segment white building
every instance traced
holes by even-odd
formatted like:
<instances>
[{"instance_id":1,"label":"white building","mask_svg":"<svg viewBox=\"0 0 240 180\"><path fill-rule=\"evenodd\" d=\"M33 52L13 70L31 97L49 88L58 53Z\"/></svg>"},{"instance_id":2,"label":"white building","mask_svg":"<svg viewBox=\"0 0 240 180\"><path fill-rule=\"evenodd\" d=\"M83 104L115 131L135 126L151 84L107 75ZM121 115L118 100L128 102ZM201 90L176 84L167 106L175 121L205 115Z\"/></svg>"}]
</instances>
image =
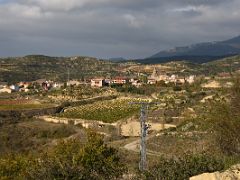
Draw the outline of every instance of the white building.
<instances>
[{"instance_id":1,"label":"white building","mask_svg":"<svg viewBox=\"0 0 240 180\"><path fill-rule=\"evenodd\" d=\"M195 79L196 76L192 75L190 75L186 80L187 82L191 84L194 83Z\"/></svg>"},{"instance_id":2,"label":"white building","mask_svg":"<svg viewBox=\"0 0 240 180\"><path fill-rule=\"evenodd\" d=\"M177 81L177 75L173 75L175 74L171 75L169 78L169 81L172 82L176 83Z\"/></svg>"},{"instance_id":3,"label":"white building","mask_svg":"<svg viewBox=\"0 0 240 180\"><path fill-rule=\"evenodd\" d=\"M53 82L53 86L52 84L53 88L57 88L55 89L60 88L64 86L64 83L59 83L55 82L54 84Z\"/></svg>"},{"instance_id":4,"label":"white building","mask_svg":"<svg viewBox=\"0 0 240 180\"><path fill-rule=\"evenodd\" d=\"M154 79L148 79L147 84L152 84L150 85L156 84L157 81Z\"/></svg>"},{"instance_id":5,"label":"white building","mask_svg":"<svg viewBox=\"0 0 240 180\"><path fill-rule=\"evenodd\" d=\"M13 91L19 91L19 86L17 85L11 85L9 88Z\"/></svg>"}]
</instances>

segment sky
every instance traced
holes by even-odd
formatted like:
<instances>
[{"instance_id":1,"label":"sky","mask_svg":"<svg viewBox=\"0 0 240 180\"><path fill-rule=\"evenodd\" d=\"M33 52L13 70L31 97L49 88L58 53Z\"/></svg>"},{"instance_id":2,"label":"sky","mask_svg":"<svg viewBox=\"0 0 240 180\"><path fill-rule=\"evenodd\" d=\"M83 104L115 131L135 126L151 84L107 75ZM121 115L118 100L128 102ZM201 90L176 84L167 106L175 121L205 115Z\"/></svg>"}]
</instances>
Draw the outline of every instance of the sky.
<instances>
[{"instance_id":1,"label":"sky","mask_svg":"<svg viewBox=\"0 0 240 180\"><path fill-rule=\"evenodd\" d=\"M101 58L111 58L115 57L134 58L144 58L152 55L161 50L165 50L177 46L182 46L202 42L225 40L240 35L240 0L0 0L0 57L21 56L32 54L40 54L52 56L89 56Z\"/></svg>"}]
</instances>

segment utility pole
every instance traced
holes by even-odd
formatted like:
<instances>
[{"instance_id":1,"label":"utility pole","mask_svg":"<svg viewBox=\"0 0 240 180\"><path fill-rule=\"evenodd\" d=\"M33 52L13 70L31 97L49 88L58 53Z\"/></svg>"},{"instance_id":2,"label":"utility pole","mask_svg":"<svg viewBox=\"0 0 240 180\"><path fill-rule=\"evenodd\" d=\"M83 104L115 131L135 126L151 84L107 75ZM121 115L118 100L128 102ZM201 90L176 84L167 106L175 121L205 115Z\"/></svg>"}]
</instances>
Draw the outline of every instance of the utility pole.
<instances>
[{"instance_id":1,"label":"utility pole","mask_svg":"<svg viewBox=\"0 0 240 180\"><path fill-rule=\"evenodd\" d=\"M140 157L139 170L142 171L146 170L147 166L146 159L147 159L146 154L146 139L148 127L146 123L147 113L148 108L148 104L144 104L143 102L141 109L140 124L141 122L141 136L140 153Z\"/></svg>"},{"instance_id":2,"label":"utility pole","mask_svg":"<svg viewBox=\"0 0 240 180\"><path fill-rule=\"evenodd\" d=\"M155 103L143 102L132 102L129 104L139 104L141 105L140 116L140 121L141 133L140 138L141 136L140 143L140 155L139 170L141 171L145 171L147 168L147 164L146 147L146 141L147 131L149 128L149 127L146 123L148 109L150 104L154 104Z\"/></svg>"}]
</instances>

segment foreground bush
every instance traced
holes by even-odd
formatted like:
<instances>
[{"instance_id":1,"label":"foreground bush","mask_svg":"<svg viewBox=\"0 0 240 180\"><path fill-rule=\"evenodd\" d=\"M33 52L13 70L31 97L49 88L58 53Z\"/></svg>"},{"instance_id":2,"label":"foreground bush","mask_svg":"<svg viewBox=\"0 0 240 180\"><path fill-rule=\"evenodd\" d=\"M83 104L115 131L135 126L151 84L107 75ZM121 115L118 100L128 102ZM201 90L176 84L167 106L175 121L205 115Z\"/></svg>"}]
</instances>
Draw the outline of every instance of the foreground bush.
<instances>
[{"instance_id":1,"label":"foreground bush","mask_svg":"<svg viewBox=\"0 0 240 180\"><path fill-rule=\"evenodd\" d=\"M207 117L210 121L212 125L212 129L216 136L216 140L217 144L223 153L227 155L239 155L240 151L240 135L239 131L240 127L240 110L239 112L240 106L240 77L237 77L234 81L234 85L230 90L228 97L228 101L223 101L225 100L213 102L210 107L209 117Z\"/></svg>"},{"instance_id":2,"label":"foreground bush","mask_svg":"<svg viewBox=\"0 0 240 180\"><path fill-rule=\"evenodd\" d=\"M218 158L216 158L212 156L204 154L199 154L201 155L187 155L178 159L171 158L171 159L164 158L160 158L159 163L152 167L150 171L146 173L145 177L148 179L157 180L155 179L164 180L182 180L189 179L189 177L203 173L208 172L212 172L222 170L224 169L224 161Z\"/></svg>"},{"instance_id":3,"label":"foreground bush","mask_svg":"<svg viewBox=\"0 0 240 180\"><path fill-rule=\"evenodd\" d=\"M240 135L239 131L240 127L240 118L238 117L234 117L233 113L229 106L226 104L217 104L212 112L211 117L210 119L213 126L213 130L215 133L215 139L218 146L222 152L223 153L227 155L238 155L240 152Z\"/></svg>"},{"instance_id":4,"label":"foreground bush","mask_svg":"<svg viewBox=\"0 0 240 180\"><path fill-rule=\"evenodd\" d=\"M0 159L0 179L6 180L11 179L24 179L25 173L26 172L28 167L30 164L30 159L24 157L19 155L6 155Z\"/></svg>"},{"instance_id":5,"label":"foreground bush","mask_svg":"<svg viewBox=\"0 0 240 180\"><path fill-rule=\"evenodd\" d=\"M91 133L88 137L88 142L85 146L76 140L64 141L60 143L55 147L53 149L34 158L27 158L23 156L8 156L0 159L0 177L3 177L5 179L35 179L33 180L42 179L46 180L57 179L80 179L84 180L90 179L94 180L95 179L115 179L120 177L123 173L125 169L121 163L116 150L110 147L107 147L100 136Z\"/></svg>"}]
</instances>

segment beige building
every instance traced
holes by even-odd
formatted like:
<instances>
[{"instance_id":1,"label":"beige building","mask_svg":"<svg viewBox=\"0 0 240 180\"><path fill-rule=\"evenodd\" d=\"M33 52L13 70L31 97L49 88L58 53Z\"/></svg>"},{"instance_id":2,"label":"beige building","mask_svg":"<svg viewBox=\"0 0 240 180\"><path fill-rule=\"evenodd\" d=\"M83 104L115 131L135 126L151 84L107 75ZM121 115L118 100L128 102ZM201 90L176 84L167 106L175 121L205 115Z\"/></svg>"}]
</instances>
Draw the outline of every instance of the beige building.
<instances>
[{"instance_id":1,"label":"beige building","mask_svg":"<svg viewBox=\"0 0 240 180\"><path fill-rule=\"evenodd\" d=\"M104 83L104 80L102 79L92 79L91 82L91 87L103 87Z\"/></svg>"},{"instance_id":2,"label":"beige building","mask_svg":"<svg viewBox=\"0 0 240 180\"><path fill-rule=\"evenodd\" d=\"M0 93L12 93L13 90L7 87L3 87L5 88L0 89Z\"/></svg>"},{"instance_id":3,"label":"beige building","mask_svg":"<svg viewBox=\"0 0 240 180\"><path fill-rule=\"evenodd\" d=\"M83 83L79 82L81 81L75 80L70 80L67 82L67 86L72 86L70 85L74 86L78 86Z\"/></svg>"},{"instance_id":4,"label":"beige building","mask_svg":"<svg viewBox=\"0 0 240 180\"><path fill-rule=\"evenodd\" d=\"M157 81L154 79L148 79L147 84L152 84L150 85L155 84L156 84Z\"/></svg>"}]
</instances>

